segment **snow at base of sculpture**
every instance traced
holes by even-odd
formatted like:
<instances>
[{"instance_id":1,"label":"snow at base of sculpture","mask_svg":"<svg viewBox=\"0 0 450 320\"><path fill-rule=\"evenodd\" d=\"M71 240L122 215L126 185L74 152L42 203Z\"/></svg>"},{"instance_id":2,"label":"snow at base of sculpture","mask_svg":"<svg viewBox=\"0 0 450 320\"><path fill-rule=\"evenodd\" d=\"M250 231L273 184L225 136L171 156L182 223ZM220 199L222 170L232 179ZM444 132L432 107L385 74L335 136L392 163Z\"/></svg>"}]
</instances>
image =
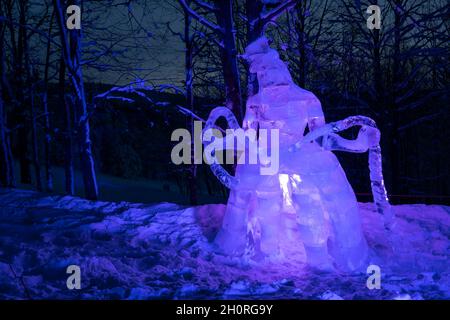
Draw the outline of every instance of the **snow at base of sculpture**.
<instances>
[{"instance_id":1,"label":"snow at base of sculpture","mask_svg":"<svg viewBox=\"0 0 450 320\"><path fill-rule=\"evenodd\" d=\"M212 172L231 190L222 226L215 240L218 249L226 255L241 257L255 261L287 259L290 248L298 247L298 243L302 243L306 254L306 263L321 269L336 269L344 271L352 271L367 267L368 248L361 226L361 219L355 195L338 160L331 151L364 152L369 150L369 166L373 196L379 212L384 215L386 230L392 226L393 217L383 180L381 163L380 134L373 120L362 116L354 116L338 122L326 124L320 102L314 94L295 85L286 66L275 50L271 49L266 38L262 37L248 46L244 55L250 66L250 72L257 74L259 89L258 93L248 98L243 129L256 129L279 130L279 143L273 148L268 144L270 152L279 152L279 169L276 175L261 175L259 169L263 164L238 164L234 178L217 163L211 165ZM214 128L218 117L225 117L230 127L235 129L239 126L231 111L223 107L212 110L205 129ZM361 126L357 139L349 141L336 134L353 126ZM310 132L304 137L306 126ZM245 157L245 151L239 157Z\"/></svg>"}]
</instances>

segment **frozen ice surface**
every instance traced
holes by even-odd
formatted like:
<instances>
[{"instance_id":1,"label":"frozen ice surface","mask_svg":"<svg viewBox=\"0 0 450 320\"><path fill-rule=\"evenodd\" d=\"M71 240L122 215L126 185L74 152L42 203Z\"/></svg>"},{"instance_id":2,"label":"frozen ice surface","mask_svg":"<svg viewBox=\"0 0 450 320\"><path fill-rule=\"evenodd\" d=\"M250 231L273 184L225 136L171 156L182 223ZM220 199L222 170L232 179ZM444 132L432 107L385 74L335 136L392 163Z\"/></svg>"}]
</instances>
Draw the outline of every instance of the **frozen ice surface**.
<instances>
[{"instance_id":1,"label":"frozen ice surface","mask_svg":"<svg viewBox=\"0 0 450 320\"><path fill-rule=\"evenodd\" d=\"M380 215L372 203L359 203L363 232L371 249L369 263L379 265L381 269L381 290L370 290L366 288L367 273L344 274L332 271L322 271L305 266L304 247L300 244L292 248L290 259L280 262L247 263L217 254L213 245L213 240L221 225L225 209L225 205L209 205L190 208L168 203L149 205L128 203L94 202L73 197L49 196L29 191L0 189L0 299L171 299L177 298L224 299L244 298L285 299L322 299L327 290L344 299L389 299L409 297L413 299L450 299L449 251L450 207L418 204L393 206L396 216L396 223L393 230L387 234ZM82 273L81 290L68 290L66 268L72 264L79 265Z\"/></svg>"}]
</instances>

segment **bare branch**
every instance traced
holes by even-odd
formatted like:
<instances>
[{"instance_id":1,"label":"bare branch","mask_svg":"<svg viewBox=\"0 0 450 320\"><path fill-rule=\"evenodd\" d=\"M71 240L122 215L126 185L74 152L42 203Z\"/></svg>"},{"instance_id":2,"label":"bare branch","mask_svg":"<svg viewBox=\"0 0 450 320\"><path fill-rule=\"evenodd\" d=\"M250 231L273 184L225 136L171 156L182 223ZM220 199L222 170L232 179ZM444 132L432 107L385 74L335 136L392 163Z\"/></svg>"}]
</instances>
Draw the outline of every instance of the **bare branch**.
<instances>
[{"instance_id":1,"label":"bare branch","mask_svg":"<svg viewBox=\"0 0 450 320\"><path fill-rule=\"evenodd\" d=\"M223 33L223 30L217 25L213 23L207 19L201 16L187 4L185 0L178 0L178 1L185 11L192 17L208 28L218 33Z\"/></svg>"},{"instance_id":2,"label":"bare branch","mask_svg":"<svg viewBox=\"0 0 450 320\"><path fill-rule=\"evenodd\" d=\"M275 20L286 10L288 10L295 6L296 2L296 0L287 0L269 12L259 18L263 26L270 22L270 21Z\"/></svg>"},{"instance_id":3,"label":"bare branch","mask_svg":"<svg viewBox=\"0 0 450 320\"><path fill-rule=\"evenodd\" d=\"M199 0L193 0L196 5L197 5L201 8L205 9L205 10L213 12L217 10L217 8L213 5L207 3Z\"/></svg>"}]
</instances>

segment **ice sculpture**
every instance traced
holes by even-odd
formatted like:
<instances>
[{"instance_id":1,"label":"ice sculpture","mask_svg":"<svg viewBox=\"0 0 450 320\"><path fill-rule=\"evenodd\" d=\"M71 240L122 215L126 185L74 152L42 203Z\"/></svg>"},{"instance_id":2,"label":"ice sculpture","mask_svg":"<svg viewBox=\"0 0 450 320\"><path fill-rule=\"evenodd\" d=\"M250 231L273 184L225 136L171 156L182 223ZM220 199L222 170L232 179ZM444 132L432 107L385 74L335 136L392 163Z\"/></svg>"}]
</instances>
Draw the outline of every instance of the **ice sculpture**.
<instances>
[{"instance_id":1,"label":"ice sculpture","mask_svg":"<svg viewBox=\"0 0 450 320\"><path fill-rule=\"evenodd\" d=\"M269 47L268 40L264 36L246 47L245 57L250 65L250 71L257 74L259 92L248 99L243 124L243 129L278 129L280 138L277 150L269 145L270 152L279 152L279 172L274 175L261 175L259 169L264 163L238 165L234 178L216 162L211 164L211 169L221 182L231 189L222 227L215 240L220 250L229 255L249 257L254 260L278 258L283 256L284 249L300 241L304 244L307 262L315 267L328 269L332 266L341 270L355 270L363 265L367 257L368 249L361 227L361 222L355 195L338 161L331 150L362 152L369 150L369 161L373 195L379 211L387 217L386 224L390 222L391 212L382 177L379 132L372 119L360 116L352 117L334 123L326 124L320 102L314 94L294 84L286 66L280 59L278 53ZM225 117L230 127L236 129L239 125L232 113L227 108L221 107L212 111L206 125L205 130L212 128L219 117ZM357 140L348 140L341 137L336 133L355 125L361 126ZM306 125L311 131L304 137ZM249 148L244 148L241 153L242 158Z\"/></svg>"}]
</instances>

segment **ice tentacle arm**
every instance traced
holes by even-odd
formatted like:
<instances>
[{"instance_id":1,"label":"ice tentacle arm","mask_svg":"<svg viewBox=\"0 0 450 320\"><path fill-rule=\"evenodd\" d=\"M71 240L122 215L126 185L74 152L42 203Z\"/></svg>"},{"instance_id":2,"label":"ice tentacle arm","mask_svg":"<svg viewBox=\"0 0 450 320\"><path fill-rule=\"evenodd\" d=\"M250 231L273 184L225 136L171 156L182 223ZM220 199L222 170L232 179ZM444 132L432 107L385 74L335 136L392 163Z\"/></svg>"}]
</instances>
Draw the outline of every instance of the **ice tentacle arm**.
<instances>
[{"instance_id":1,"label":"ice tentacle arm","mask_svg":"<svg viewBox=\"0 0 450 320\"><path fill-rule=\"evenodd\" d=\"M231 110L225 107L215 107L211 112L206 122L204 130L204 135L208 130L210 131L216 127L215 125L217 121L220 117L224 117L229 127L236 130L241 128L237 120ZM213 173L219 180L223 184L230 189L236 188L239 183L239 179L238 179L227 172L219 163L215 154L215 149L211 154L211 158L209 159L210 167ZM206 144L204 138L203 143Z\"/></svg>"},{"instance_id":2,"label":"ice tentacle arm","mask_svg":"<svg viewBox=\"0 0 450 320\"><path fill-rule=\"evenodd\" d=\"M378 212L384 216L384 224L387 229L392 228L393 218L393 212L389 202L383 178L381 149L379 143L380 137L380 133L376 126L375 121L367 117L361 116L352 116L342 120L326 124L310 132L291 148L291 152L297 150L307 143L312 142L322 137L321 146L327 150L334 150L358 153L369 151L369 167L372 193ZM358 136L355 140L348 140L337 135L338 132L343 131L354 126L361 126Z\"/></svg>"}]
</instances>

